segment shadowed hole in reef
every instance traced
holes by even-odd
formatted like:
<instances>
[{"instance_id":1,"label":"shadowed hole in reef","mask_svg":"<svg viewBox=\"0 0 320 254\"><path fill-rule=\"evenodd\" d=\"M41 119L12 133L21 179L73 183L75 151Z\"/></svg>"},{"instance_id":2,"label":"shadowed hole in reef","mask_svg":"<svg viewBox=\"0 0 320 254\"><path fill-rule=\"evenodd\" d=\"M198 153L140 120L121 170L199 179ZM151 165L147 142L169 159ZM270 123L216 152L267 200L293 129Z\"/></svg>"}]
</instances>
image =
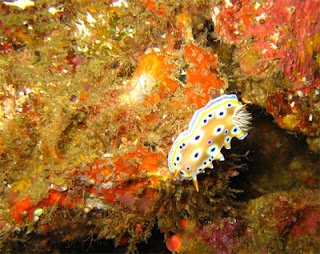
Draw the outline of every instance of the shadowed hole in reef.
<instances>
[{"instance_id":1,"label":"shadowed hole in reef","mask_svg":"<svg viewBox=\"0 0 320 254\"><path fill-rule=\"evenodd\" d=\"M243 143L239 144L248 150L248 156L242 159L245 165L246 170L240 170L239 175L230 178L229 187L244 191L237 194L237 201L248 201L259 197L263 195L293 188L301 187L303 184L301 180L295 178L292 171L290 171L290 167L297 158L306 164L310 163L315 165L317 155L309 150L307 145L305 136L296 132L290 132L277 126L273 117L262 108L254 105L248 105L248 111L252 113L253 120L252 123L252 128ZM236 149L230 152L236 152ZM224 148L223 154L226 151Z\"/></svg>"},{"instance_id":2,"label":"shadowed hole in reef","mask_svg":"<svg viewBox=\"0 0 320 254\"><path fill-rule=\"evenodd\" d=\"M77 241L67 242L57 245L51 249L58 251L57 253L127 253L127 245L120 246L115 247L113 240L109 239L97 239L97 234L92 237L88 237L84 239L80 239ZM164 236L157 228L156 224L152 231L151 237L146 242L142 242L137 244L137 249L138 253L161 253L165 254L168 253L172 253L166 248L166 244L164 241Z\"/></svg>"}]
</instances>

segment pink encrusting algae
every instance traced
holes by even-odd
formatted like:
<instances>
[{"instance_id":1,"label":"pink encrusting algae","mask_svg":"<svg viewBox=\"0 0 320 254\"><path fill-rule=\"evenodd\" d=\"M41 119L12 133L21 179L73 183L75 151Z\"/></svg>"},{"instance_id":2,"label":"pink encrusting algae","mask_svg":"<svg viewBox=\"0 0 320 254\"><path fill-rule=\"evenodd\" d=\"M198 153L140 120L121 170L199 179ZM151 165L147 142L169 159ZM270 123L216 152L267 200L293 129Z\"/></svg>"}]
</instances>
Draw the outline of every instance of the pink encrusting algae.
<instances>
[{"instance_id":1,"label":"pink encrusting algae","mask_svg":"<svg viewBox=\"0 0 320 254\"><path fill-rule=\"evenodd\" d=\"M237 45L235 52L235 58L239 64L241 72L256 82L247 83L242 91L244 102L255 102L264 107L272 114L281 127L302 132L308 135L318 135L320 128L319 110L315 105L319 103L319 86L320 80L319 75L320 29L319 0L303 1L290 0L280 1L268 1L246 0L242 1L230 1L212 7L212 17L217 34L228 44ZM284 114L279 113L283 107L288 108L288 113ZM289 109L298 105L300 100L300 109ZM252 90L253 85L258 88ZM277 100L278 96L284 99Z\"/></svg>"}]
</instances>

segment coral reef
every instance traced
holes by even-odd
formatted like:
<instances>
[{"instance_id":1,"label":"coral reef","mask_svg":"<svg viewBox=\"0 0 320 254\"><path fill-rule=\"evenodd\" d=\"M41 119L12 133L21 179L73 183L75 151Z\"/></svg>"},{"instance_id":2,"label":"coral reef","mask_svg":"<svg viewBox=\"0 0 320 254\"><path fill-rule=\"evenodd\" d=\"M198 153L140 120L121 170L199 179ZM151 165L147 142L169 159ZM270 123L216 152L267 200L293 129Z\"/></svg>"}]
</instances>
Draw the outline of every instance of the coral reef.
<instances>
[{"instance_id":1,"label":"coral reef","mask_svg":"<svg viewBox=\"0 0 320 254\"><path fill-rule=\"evenodd\" d=\"M202 249L202 253L234 253L235 249L235 246L239 245L239 241L237 238L237 236L241 230L240 225L235 218L225 218L220 221L210 225L206 225L202 227L199 231L187 235L186 240L186 245L184 246L185 252L196 253L200 249Z\"/></svg>"},{"instance_id":2,"label":"coral reef","mask_svg":"<svg viewBox=\"0 0 320 254\"><path fill-rule=\"evenodd\" d=\"M241 83L242 97L245 102L258 104L266 108L268 112L272 114L280 127L301 132L310 135L319 135L320 130L319 107L319 81L320 24L318 0L306 1L287 0L283 1L267 1L245 0L243 1L224 1L213 7L213 13L212 17L215 25L215 30L225 43L238 45L234 53L239 66L235 73Z\"/></svg>"},{"instance_id":3,"label":"coral reef","mask_svg":"<svg viewBox=\"0 0 320 254\"><path fill-rule=\"evenodd\" d=\"M315 253L319 251L319 233L318 235L320 217L319 208L319 196L315 193L306 189L302 189L294 192L281 192L263 196L263 197L250 201L248 205L247 212L251 219L245 233L247 237L249 248L244 250L249 252L261 250L260 251L270 252L270 251L291 253L298 252L304 253L307 252Z\"/></svg>"},{"instance_id":4,"label":"coral reef","mask_svg":"<svg viewBox=\"0 0 320 254\"><path fill-rule=\"evenodd\" d=\"M211 253L268 252L287 253L319 251L319 108L319 10L315 7L318 1L253 1L162 1L147 0L131 1L31 1L19 0L0 4L0 205L0 252L63 252L62 244L85 242L88 238L98 240L113 239L115 246L124 245L129 252L139 251L138 244L147 241L157 227L169 251L182 253L201 252ZM253 114L253 127L244 141L232 140L232 150L222 149L226 161L215 161L213 168L198 176L199 192L187 181L178 181L168 169L168 153L179 133L186 130L194 112L204 107L211 99L234 92ZM278 125L272 124L273 119L266 111L272 114ZM82 252L92 248L87 245Z\"/></svg>"}]
</instances>

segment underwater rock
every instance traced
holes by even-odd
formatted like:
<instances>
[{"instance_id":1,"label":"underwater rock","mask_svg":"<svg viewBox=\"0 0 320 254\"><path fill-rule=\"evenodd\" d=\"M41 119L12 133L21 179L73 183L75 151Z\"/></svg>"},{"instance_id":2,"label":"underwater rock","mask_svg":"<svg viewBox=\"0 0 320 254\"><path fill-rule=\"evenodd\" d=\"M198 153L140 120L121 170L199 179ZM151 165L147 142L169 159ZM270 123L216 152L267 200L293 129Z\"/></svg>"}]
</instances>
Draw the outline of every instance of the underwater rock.
<instances>
[{"instance_id":1,"label":"underwater rock","mask_svg":"<svg viewBox=\"0 0 320 254\"><path fill-rule=\"evenodd\" d=\"M236 247L240 243L238 236L241 231L241 225L236 219L232 218L225 218L213 224L206 225L199 229L198 231L187 234L184 238L183 244L181 248L181 253L221 253L226 254L231 253L235 253Z\"/></svg>"},{"instance_id":2,"label":"underwater rock","mask_svg":"<svg viewBox=\"0 0 320 254\"><path fill-rule=\"evenodd\" d=\"M296 252L306 252L317 253L319 249L320 238L318 233L320 216L319 207L319 195L311 190L302 188L302 189L293 190L288 192L281 192L263 196L263 197L250 201L247 208L247 215L249 219L249 223L245 233L247 237L247 247L243 246L245 251L252 252L260 251L287 252L291 253Z\"/></svg>"},{"instance_id":3,"label":"underwater rock","mask_svg":"<svg viewBox=\"0 0 320 254\"><path fill-rule=\"evenodd\" d=\"M215 31L226 44L236 45L235 54L235 59L239 66L240 72L248 78L241 77L239 84L244 102L255 103L267 108L268 112L272 114L280 127L301 132L308 135L319 135L320 128L319 109L319 71L320 27L319 4L318 0L306 1L285 0L269 1L243 0L245 1L227 1L213 7L212 17L215 27Z\"/></svg>"},{"instance_id":4,"label":"underwater rock","mask_svg":"<svg viewBox=\"0 0 320 254\"><path fill-rule=\"evenodd\" d=\"M127 244L133 252L137 243L148 238L158 216L166 208L174 214L176 204L163 204L167 196L181 198L175 188L179 188L188 193L194 193L193 187L179 183L167 169L167 155L174 135L186 126L195 110L203 106L212 98L220 94L220 90L225 84L217 74L217 58L210 48L182 43L179 33L172 34L175 45L168 39L161 51L155 47L145 48L145 39L150 37L148 23L145 30L149 37L140 36L140 47L132 49L134 42L126 40L133 31L130 20L121 20L127 7L106 7L110 12L106 12L104 18L83 6L86 14L81 21L77 20L72 33L78 41L72 41L64 31L51 29L39 47L37 66L24 67L30 59L30 46L15 53L12 48L7 48L12 54L6 72L1 97L5 101L1 105L1 158L6 166L0 177L3 183L0 214L3 236L4 250L14 249L15 240L5 241L15 236L26 239L39 250L44 250L57 243L95 234L100 238L112 238L118 244ZM72 22L72 14L65 19L67 5L64 12L55 13L54 21L57 27L62 27L61 20ZM219 180L221 192L231 192L227 189L228 175L227 170ZM196 211L194 200L186 198L186 204L178 207L183 213L187 209ZM158 17L151 14L152 18L156 22L153 26L159 31ZM204 188L212 188L212 181L203 182ZM212 206L205 203L203 198L199 204L207 209ZM6 8L1 11L15 15ZM5 26L9 26L11 20L5 20ZM167 234L174 227L164 230ZM64 231L52 238L58 231ZM121 62L116 55L122 56ZM16 30L25 29L17 26ZM64 43L75 46L71 48ZM9 29L8 33L16 33ZM174 224L174 216L170 225ZM49 43L50 51L46 48ZM97 49L101 54L96 55ZM3 33L2 22L0 28Z\"/></svg>"}]
</instances>

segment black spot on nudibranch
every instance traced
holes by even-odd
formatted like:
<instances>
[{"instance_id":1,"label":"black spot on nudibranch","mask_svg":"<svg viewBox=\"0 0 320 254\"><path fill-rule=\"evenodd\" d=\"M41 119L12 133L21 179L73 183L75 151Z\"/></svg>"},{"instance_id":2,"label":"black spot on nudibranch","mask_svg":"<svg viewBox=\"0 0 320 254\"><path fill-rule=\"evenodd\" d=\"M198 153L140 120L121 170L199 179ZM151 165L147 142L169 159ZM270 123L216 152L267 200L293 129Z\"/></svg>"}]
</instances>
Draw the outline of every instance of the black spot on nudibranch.
<instances>
[{"instance_id":1,"label":"black spot on nudibranch","mask_svg":"<svg viewBox=\"0 0 320 254\"><path fill-rule=\"evenodd\" d=\"M212 144L212 140L208 140L207 144L210 145Z\"/></svg>"},{"instance_id":2,"label":"black spot on nudibranch","mask_svg":"<svg viewBox=\"0 0 320 254\"><path fill-rule=\"evenodd\" d=\"M185 147L187 145L184 143L182 143L182 146Z\"/></svg>"},{"instance_id":3,"label":"black spot on nudibranch","mask_svg":"<svg viewBox=\"0 0 320 254\"><path fill-rule=\"evenodd\" d=\"M196 159L199 155L199 153L195 153L194 156Z\"/></svg>"},{"instance_id":4,"label":"black spot on nudibranch","mask_svg":"<svg viewBox=\"0 0 320 254\"><path fill-rule=\"evenodd\" d=\"M211 150L211 152L214 152L216 149L214 146Z\"/></svg>"},{"instance_id":5,"label":"black spot on nudibranch","mask_svg":"<svg viewBox=\"0 0 320 254\"><path fill-rule=\"evenodd\" d=\"M175 164L174 162L174 166L177 166L176 162Z\"/></svg>"},{"instance_id":6,"label":"black spot on nudibranch","mask_svg":"<svg viewBox=\"0 0 320 254\"><path fill-rule=\"evenodd\" d=\"M221 111L219 114L221 116L225 115L223 114L225 113Z\"/></svg>"},{"instance_id":7,"label":"black spot on nudibranch","mask_svg":"<svg viewBox=\"0 0 320 254\"><path fill-rule=\"evenodd\" d=\"M230 140L230 138L228 136L226 139L227 144Z\"/></svg>"},{"instance_id":8,"label":"black spot on nudibranch","mask_svg":"<svg viewBox=\"0 0 320 254\"><path fill-rule=\"evenodd\" d=\"M188 166L187 165L186 170L190 171L192 169Z\"/></svg>"},{"instance_id":9,"label":"black spot on nudibranch","mask_svg":"<svg viewBox=\"0 0 320 254\"><path fill-rule=\"evenodd\" d=\"M215 130L217 131L215 132L220 133L222 129L220 127Z\"/></svg>"},{"instance_id":10,"label":"black spot on nudibranch","mask_svg":"<svg viewBox=\"0 0 320 254\"><path fill-rule=\"evenodd\" d=\"M180 172L181 175L185 175L185 172L181 171Z\"/></svg>"},{"instance_id":11,"label":"black spot on nudibranch","mask_svg":"<svg viewBox=\"0 0 320 254\"><path fill-rule=\"evenodd\" d=\"M207 123L207 119L204 119L203 122L205 125Z\"/></svg>"},{"instance_id":12,"label":"black spot on nudibranch","mask_svg":"<svg viewBox=\"0 0 320 254\"><path fill-rule=\"evenodd\" d=\"M200 136L198 134L195 138L195 140L199 140Z\"/></svg>"},{"instance_id":13,"label":"black spot on nudibranch","mask_svg":"<svg viewBox=\"0 0 320 254\"><path fill-rule=\"evenodd\" d=\"M198 168L198 170L196 171L200 172L204 169L202 168Z\"/></svg>"},{"instance_id":14,"label":"black spot on nudibranch","mask_svg":"<svg viewBox=\"0 0 320 254\"><path fill-rule=\"evenodd\" d=\"M214 116L211 114L209 114L208 117L211 118Z\"/></svg>"},{"instance_id":15,"label":"black spot on nudibranch","mask_svg":"<svg viewBox=\"0 0 320 254\"><path fill-rule=\"evenodd\" d=\"M206 165L208 163L205 161L204 160L203 165Z\"/></svg>"},{"instance_id":16,"label":"black spot on nudibranch","mask_svg":"<svg viewBox=\"0 0 320 254\"><path fill-rule=\"evenodd\" d=\"M230 102L229 104L226 105L229 107L231 107L232 106Z\"/></svg>"},{"instance_id":17,"label":"black spot on nudibranch","mask_svg":"<svg viewBox=\"0 0 320 254\"><path fill-rule=\"evenodd\" d=\"M176 157L176 161L180 161L180 157L178 157L180 156Z\"/></svg>"},{"instance_id":18,"label":"black spot on nudibranch","mask_svg":"<svg viewBox=\"0 0 320 254\"><path fill-rule=\"evenodd\" d=\"M235 133L239 130L238 129L236 126L233 130L233 133Z\"/></svg>"},{"instance_id":19,"label":"black spot on nudibranch","mask_svg":"<svg viewBox=\"0 0 320 254\"><path fill-rule=\"evenodd\" d=\"M225 130L224 134L226 134L224 135L228 134L229 130L227 130L229 129Z\"/></svg>"}]
</instances>

